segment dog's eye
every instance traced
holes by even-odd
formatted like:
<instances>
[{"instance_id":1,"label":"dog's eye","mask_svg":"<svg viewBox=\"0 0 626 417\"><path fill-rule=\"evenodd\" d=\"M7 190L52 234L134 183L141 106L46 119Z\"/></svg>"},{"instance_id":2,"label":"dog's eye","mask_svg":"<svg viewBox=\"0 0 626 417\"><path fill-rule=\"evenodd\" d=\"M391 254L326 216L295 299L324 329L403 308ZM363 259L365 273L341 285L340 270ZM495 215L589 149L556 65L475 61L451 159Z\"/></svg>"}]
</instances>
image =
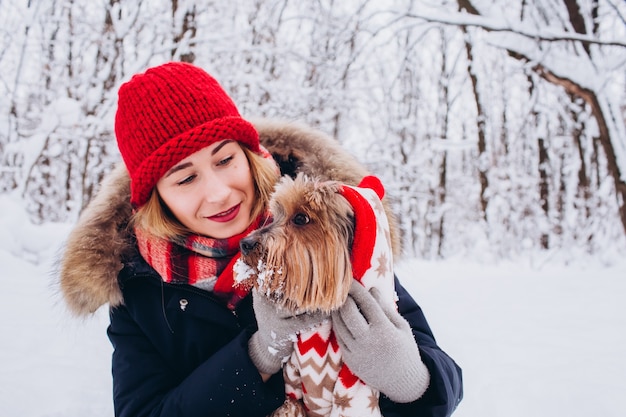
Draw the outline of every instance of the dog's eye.
<instances>
[{"instance_id":1,"label":"dog's eye","mask_svg":"<svg viewBox=\"0 0 626 417\"><path fill-rule=\"evenodd\" d=\"M293 216L292 221L295 225L302 226L308 224L310 221L310 217L303 213L297 213L297 214Z\"/></svg>"}]
</instances>

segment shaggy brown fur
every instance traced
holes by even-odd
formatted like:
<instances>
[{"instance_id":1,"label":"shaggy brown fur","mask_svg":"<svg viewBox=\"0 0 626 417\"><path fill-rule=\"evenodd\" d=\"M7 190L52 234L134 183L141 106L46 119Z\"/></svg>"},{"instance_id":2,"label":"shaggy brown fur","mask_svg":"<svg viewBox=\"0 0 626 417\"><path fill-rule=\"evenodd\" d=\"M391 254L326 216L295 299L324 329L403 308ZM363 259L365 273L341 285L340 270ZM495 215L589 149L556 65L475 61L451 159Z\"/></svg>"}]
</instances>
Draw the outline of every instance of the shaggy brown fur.
<instances>
[{"instance_id":1,"label":"shaggy brown fur","mask_svg":"<svg viewBox=\"0 0 626 417\"><path fill-rule=\"evenodd\" d=\"M354 230L354 215L352 207L339 192L341 185L337 182L313 180L301 174L294 180L285 176L277 186L270 202L270 210L274 219L271 224L252 233L241 241L242 260L249 268L236 268L237 278L245 286L256 287L283 306L295 312L320 310L326 312L333 311L345 302L353 278L350 253Z\"/></svg>"},{"instance_id":2,"label":"shaggy brown fur","mask_svg":"<svg viewBox=\"0 0 626 417\"><path fill-rule=\"evenodd\" d=\"M322 180L331 180L353 186L357 186L364 177L371 174L356 158L342 147L338 141L324 134L318 130L299 124L267 119L250 120L258 130L261 143L273 156L280 166L282 174L294 178L298 172ZM402 246L396 217L387 199L382 200L390 226L391 240L394 258L398 260L402 258Z\"/></svg>"},{"instance_id":3,"label":"shaggy brown fur","mask_svg":"<svg viewBox=\"0 0 626 417\"><path fill-rule=\"evenodd\" d=\"M109 175L94 198L84 210L78 223L68 238L65 250L59 262L60 289L71 312L83 316L92 313L105 304L116 306L123 302L121 292L117 282L117 276L122 267L123 259L135 250L127 224L132 211L130 204L129 177L121 162ZM320 132L301 125L281 121L255 120L254 124L259 132L261 142L272 154L281 168L281 174L293 177L300 172L323 179L334 180L355 186L368 172L364 167L334 140ZM385 206L391 225L391 233L394 244L394 259L398 259L401 251L396 224L390 208Z\"/></svg>"}]
</instances>

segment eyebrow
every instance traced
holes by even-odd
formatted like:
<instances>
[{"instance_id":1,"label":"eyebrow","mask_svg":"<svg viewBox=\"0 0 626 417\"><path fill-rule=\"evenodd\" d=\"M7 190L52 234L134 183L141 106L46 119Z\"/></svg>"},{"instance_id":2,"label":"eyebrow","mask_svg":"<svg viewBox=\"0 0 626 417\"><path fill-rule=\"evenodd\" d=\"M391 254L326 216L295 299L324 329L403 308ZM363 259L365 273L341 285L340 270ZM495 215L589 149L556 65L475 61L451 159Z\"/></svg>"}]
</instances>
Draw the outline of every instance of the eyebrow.
<instances>
[{"instance_id":1,"label":"eyebrow","mask_svg":"<svg viewBox=\"0 0 626 417\"><path fill-rule=\"evenodd\" d=\"M175 173L179 171L187 168L194 165L190 162L180 164L176 165L169 170L165 173L164 178L166 178ZM222 148L229 143L231 143L235 141L231 139L228 139L223 141L218 145L211 151L211 155L215 155Z\"/></svg>"},{"instance_id":2,"label":"eyebrow","mask_svg":"<svg viewBox=\"0 0 626 417\"><path fill-rule=\"evenodd\" d=\"M218 145L211 151L211 155L215 155L219 150L227 144L230 143L234 142L234 140L230 139L228 139L223 141Z\"/></svg>"},{"instance_id":3,"label":"eyebrow","mask_svg":"<svg viewBox=\"0 0 626 417\"><path fill-rule=\"evenodd\" d=\"M193 165L191 162L187 162L175 166L173 167L165 173L164 178L166 178L179 171L189 167Z\"/></svg>"}]
</instances>

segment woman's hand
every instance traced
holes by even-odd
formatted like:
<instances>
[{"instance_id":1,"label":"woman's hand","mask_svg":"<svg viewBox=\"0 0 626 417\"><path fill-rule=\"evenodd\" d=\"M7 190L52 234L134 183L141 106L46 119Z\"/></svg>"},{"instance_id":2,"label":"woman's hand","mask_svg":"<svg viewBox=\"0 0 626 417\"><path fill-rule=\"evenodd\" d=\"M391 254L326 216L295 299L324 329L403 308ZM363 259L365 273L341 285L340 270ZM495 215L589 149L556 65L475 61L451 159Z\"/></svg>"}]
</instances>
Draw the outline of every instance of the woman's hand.
<instances>
[{"instance_id":1,"label":"woman's hand","mask_svg":"<svg viewBox=\"0 0 626 417\"><path fill-rule=\"evenodd\" d=\"M252 336L248 344L249 353L250 357L264 379L280 370L282 364L292 353L294 343L297 339L297 334L302 331L310 329L328 317L320 312L296 314L282 307L254 289L252 294L253 300L253 306L258 326L258 330Z\"/></svg>"},{"instance_id":2,"label":"woman's hand","mask_svg":"<svg viewBox=\"0 0 626 417\"><path fill-rule=\"evenodd\" d=\"M420 353L409 324L389 302L381 301L381 294L375 287L368 291L355 280L351 286L350 292L345 304L332 314L332 325L338 342L342 350L343 359L353 373L370 386L380 391L395 402L410 402L419 398L427 389L430 379L429 371L421 360Z\"/></svg>"}]
</instances>

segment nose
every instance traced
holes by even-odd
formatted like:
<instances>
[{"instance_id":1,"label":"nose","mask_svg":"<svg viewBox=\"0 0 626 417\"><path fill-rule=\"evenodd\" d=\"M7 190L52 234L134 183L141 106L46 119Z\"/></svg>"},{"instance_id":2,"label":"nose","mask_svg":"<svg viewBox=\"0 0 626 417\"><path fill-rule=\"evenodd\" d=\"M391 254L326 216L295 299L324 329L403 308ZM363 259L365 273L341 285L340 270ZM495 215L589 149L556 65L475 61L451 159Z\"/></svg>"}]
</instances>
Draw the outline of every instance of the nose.
<instances>
[{"instance_id":1,"label":"nose","mask_svg":"<svg viewBox=\"0 0 626 417\"><path fill-rule=\"evenodd\" d=\"M204 192L203 200L210 204L215 203L221 203L228 200L230 194L232 190L229 184L225 183L217 176L208 177L203 186Z\"/></svg>"},{"instance_id":2,"label":"nose","mask_svg":"<svg viewBox=\"0 0 626 417\"><path fill-rule=\"evenodd\" d=\"M257 239L253 236L248 236L240 241L240 247L241 251L244 255L248 255L256 249L260 244Z\"/></svg>"}]
</instances>

